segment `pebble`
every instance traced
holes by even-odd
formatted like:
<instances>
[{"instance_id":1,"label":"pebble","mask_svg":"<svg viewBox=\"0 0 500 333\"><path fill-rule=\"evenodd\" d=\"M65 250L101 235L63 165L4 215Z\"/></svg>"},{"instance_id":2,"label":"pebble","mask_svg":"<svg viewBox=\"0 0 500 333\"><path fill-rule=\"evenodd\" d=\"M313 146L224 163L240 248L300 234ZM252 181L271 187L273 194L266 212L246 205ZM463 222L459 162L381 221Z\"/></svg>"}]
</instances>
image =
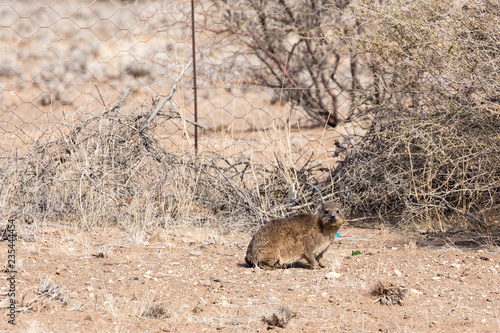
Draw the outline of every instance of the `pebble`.
<instances>
[{"instance_id":1,"label":"pebble","mask_svg":"<svg viewBox=\"0 0 500 333\"><path fill-rule=\"evenodd\" d=\"M341 274L336 272L330 272L325 275L325 278L330 279L337 279L341 277Z\"/></svg>"}]
</instances>

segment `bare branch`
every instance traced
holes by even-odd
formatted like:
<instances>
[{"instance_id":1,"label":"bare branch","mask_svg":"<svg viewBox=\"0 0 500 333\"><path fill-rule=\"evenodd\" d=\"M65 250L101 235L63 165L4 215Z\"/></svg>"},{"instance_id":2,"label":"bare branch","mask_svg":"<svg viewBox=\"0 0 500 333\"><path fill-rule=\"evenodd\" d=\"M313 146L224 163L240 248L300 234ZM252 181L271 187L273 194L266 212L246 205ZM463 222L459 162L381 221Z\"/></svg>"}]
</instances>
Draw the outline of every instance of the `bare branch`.
<instances>
[{"instance_id":1,"label":"bare branch","mask_svg":"<svg viewBox=\"0 0 500 333\"><path fill-rule=\"evenodd\" d=\"M156 107L145 122L143 123L139 129L139 132L143 132L146 127L148 127L154 118L167 102L172 99L173 96L176 90L178 85L182 78L185 72L191 65L192 61L189 61L188 63L181 72L175 81L169 93Z\"/></svg>"}]
</instances>

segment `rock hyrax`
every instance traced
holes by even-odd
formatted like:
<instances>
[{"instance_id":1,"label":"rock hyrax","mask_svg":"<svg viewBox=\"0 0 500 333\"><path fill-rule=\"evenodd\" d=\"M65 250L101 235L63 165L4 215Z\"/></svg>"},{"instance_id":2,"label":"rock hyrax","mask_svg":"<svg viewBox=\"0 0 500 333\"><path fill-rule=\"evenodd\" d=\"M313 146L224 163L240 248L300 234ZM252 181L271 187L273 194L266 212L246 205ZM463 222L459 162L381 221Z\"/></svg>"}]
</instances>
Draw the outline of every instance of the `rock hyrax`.
<instances>
[{"instance_id":1,"label":"rock hyrax","mask_svg":"<svg viewBox=\"0 0 500 333\"><path fill-rule=\"evenodd\" d=\"M302 259L306 259L311 268L325 267L321 260L324 254L334 239L338 230L344 222L340 205L333 202L328 202L321 205L318 213L314 215L308 214L301 214L294 216L270 221L260 228L253 237L248 247L245 260L250 266L258 266L266 269L285 268Z\"/></svg>"}]
</instances>

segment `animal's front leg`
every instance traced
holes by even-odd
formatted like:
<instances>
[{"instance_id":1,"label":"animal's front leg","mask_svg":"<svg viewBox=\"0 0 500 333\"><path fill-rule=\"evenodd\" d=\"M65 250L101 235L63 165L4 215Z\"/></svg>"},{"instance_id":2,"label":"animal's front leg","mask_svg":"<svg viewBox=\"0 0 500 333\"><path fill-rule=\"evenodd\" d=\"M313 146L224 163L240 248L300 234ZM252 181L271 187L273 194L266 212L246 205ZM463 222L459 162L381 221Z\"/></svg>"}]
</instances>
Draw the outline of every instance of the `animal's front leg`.
<instances>
[{"instance_id":1,"label":"animal's front leg","mask_svg":"<svg viewBox=\"0 0 500 333\"><path fill-rule=\"evenodd\" d=\"M323 256L326 251L326 250L322 252L316 256L316 259L318 263L321 268L325 268L326 266L323 261Z\"/></svg>"},{"instance_id":2,"label":"animal's front leg","mask_svg":"<svg viewBox=\"0 0 500 333\"><path fill-rule=\"evenodd\" d=\"M306 259L312 269L317 269L321 267L323 267L318 262L314 256L313 254L305 254L304 253L303 258Z\"/></svg>"}]
</instances>

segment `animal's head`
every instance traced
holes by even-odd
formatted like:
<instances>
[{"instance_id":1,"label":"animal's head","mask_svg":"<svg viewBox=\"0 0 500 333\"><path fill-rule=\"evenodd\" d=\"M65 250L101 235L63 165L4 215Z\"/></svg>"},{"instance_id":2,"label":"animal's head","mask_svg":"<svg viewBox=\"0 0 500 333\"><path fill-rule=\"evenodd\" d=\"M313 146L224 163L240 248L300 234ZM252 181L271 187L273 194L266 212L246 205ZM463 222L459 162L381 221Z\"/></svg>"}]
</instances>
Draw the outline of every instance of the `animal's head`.
<instances>
[{"instance_id":1,"label":"animal's head","mask_svg":"<svg viewBox=\"0 0 500 333\"><path fill-rule=\"evenodd\" d=\"M320 205L318 214L320 215L324 228L328 229L335 228L339 228L344 222L344 217L341 205L337 203L331 201L329 202L324 202Z\"/></svg>"}]
</instances>

